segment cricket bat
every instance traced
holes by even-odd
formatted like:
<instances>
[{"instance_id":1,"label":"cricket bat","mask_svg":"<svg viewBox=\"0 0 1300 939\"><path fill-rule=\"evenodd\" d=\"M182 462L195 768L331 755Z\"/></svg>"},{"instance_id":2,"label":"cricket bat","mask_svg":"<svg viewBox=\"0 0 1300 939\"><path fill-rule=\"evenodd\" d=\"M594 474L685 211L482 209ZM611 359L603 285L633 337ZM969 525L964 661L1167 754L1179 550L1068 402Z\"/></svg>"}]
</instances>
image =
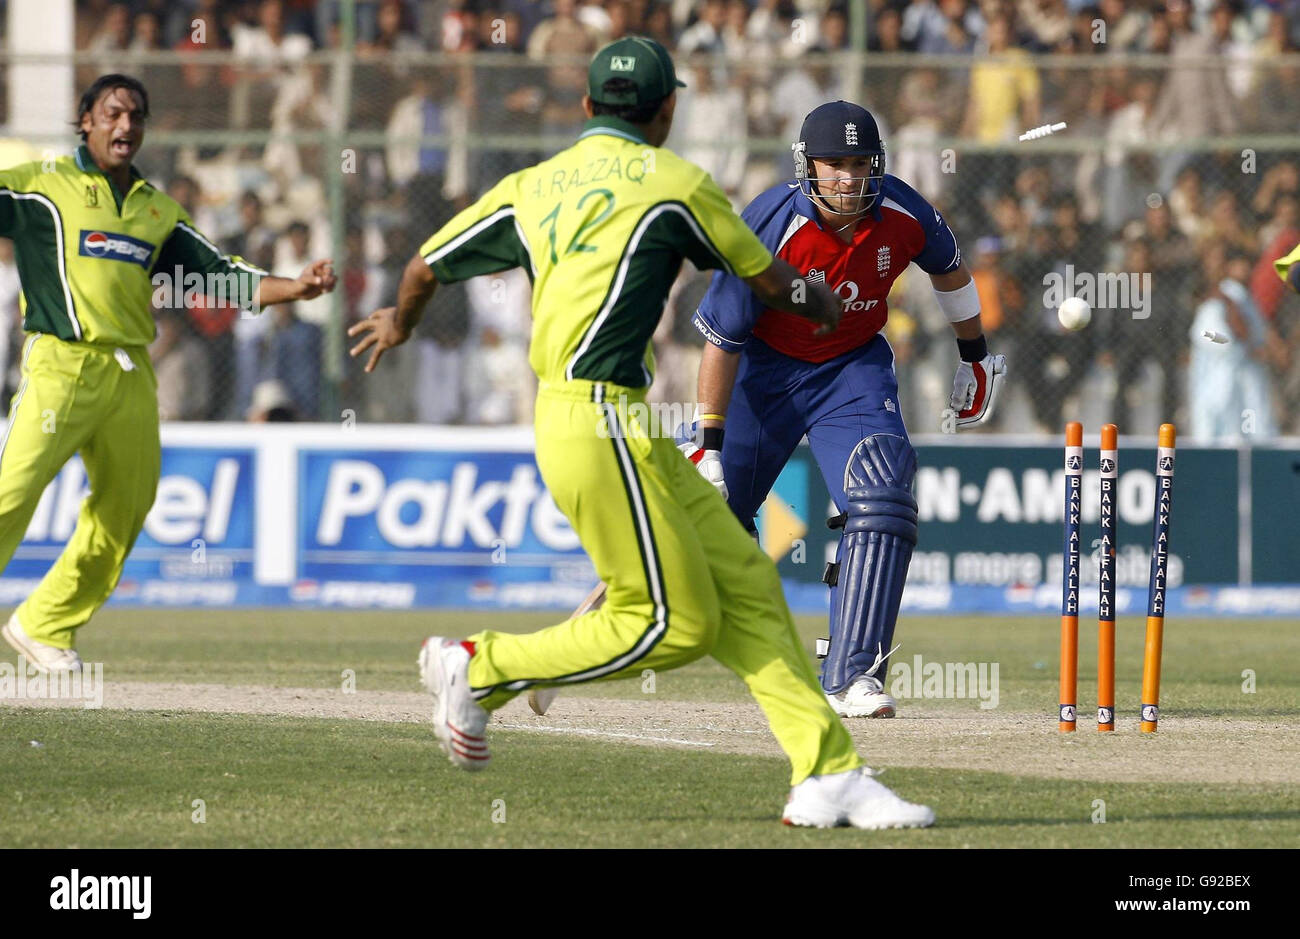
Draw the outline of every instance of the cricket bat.
<instances>
[{"instance_id":1,"label":"cricket bat","mask_svg":"<svg viewBox=\"0 0 1300 939\"><path fill-rule=\"evenodd\" d=\"M530 708L534 713L540 716L545 715L547 711L559 693L559 687L535 687L529 691L527 700ZM576 618L600 607L604 603L606 592L606 585L602 582L596 586L571 615L569 619Z\"/></svg>"}]
</instances>

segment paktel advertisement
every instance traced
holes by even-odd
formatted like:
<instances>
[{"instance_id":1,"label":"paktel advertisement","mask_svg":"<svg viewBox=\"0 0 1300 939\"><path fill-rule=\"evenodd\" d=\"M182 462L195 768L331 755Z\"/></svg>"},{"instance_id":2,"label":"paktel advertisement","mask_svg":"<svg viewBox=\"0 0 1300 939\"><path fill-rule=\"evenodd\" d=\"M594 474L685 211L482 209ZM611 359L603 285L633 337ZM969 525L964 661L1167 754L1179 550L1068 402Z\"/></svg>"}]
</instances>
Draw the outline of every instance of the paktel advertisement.
<instances>
[{"instance_id":1,"label":"paktel advertisement","mask_svg":"<svg viewBox=\"0 0 1300 939\"><path fill-rule=\"evenodd\" d=\"M294 600L328 599L329 583L374 580L387 591L360 590L378 605L411 606L417 604L456 605L548 606L565 601L573 590L584 596L595 579L575 534L542 485L535 463L528 452L462 452L351 450L305 450L300 454L298 480L298 578L294 588Z\"/></svg>"},{"instance_id":2,"label":"paktel advertisement","mask_svg":"<svg viewBox=\"0 0 1300 939\"><path fill-rule=\"evenodd\" d=\"M571 528L548 495L537 470L529 430L475 428L200 425L164 425L162 474L157 500L112 603L180 606L293 605L382 608L457 607L570 610L586 596L596 577ZM1061 447L1011 438L920 436L915 439L921 463L915 483L921 535L910 566L905 611L1052 611L1060 606L1065 485ZM1300 609L1300 531L1278 522L1280 507L1300 504L1300 443L1248 449L1179 447L1176 490L1169 513L1168 608L1177 612L1291 613ZM825 609L824 565L834 557L839 535L825 524L835 512L821 472L804 446L783 473L758 519L765 549L777 561L793 608L809 613ZM1136 615L1145 602L1157 485L1154 439L1121 438L1118 475L1114 485L1116 607L1119 614ZM36 584L69 537L88 486L82 464L74 459L49 486L0 585L0 602L17 603ZM1085 450L1080 497L1080 613L1096 611L1100 498L1098 454L1093 441Z\"/></svg>"}]
</instances>

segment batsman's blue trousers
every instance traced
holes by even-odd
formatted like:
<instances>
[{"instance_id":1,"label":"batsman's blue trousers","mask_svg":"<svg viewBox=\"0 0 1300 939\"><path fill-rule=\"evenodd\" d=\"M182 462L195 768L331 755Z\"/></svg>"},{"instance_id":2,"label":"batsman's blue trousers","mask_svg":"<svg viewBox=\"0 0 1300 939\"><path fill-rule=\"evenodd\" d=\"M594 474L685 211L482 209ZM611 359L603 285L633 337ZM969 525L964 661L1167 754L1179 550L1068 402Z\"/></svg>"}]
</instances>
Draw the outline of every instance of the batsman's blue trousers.
<instances>
[{"instance_id":1,"label":"batsman's blue trousers","mask_svg":"<svg viewBox=\"0 0 1300 939\"><path fill-rule=\"evenodd\" d=\"M885 338L879 334L864 346L823 363L809 363L786 356L752 336L744 349L726 419L726 432L721 456L731 509L749 530L755 530L754 518L780 473L805 434L839 513L845 511L844 470L851 452L863 438L875 434L908 435L901 416L893 352Z\"/></svg>"}]
</instances>

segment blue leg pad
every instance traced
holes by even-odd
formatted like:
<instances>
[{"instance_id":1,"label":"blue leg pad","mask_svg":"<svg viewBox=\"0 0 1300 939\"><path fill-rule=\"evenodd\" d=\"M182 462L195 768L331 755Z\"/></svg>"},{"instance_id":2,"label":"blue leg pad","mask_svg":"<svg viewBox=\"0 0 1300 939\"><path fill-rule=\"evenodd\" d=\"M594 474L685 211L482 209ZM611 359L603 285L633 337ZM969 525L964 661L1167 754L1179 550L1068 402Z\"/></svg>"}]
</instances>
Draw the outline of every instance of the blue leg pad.
<instances>
[{"instance_id":1,"label":"blue leg pad","mask_svg":"<svg viewBox=\"0 0 1300 939\"><path fill-rule=\"evenodd\" d=\"M846 510L838 564L827 580L833 584L830 619L831 640L822 670L822 686L829 693L839 693L862 674L872 674L884 682L900 602L918 532L917 503L911 489L917 466L915 451L904 437L879 433L863 440L852 452L845 471Z\"/></svg>"}]
</instances>

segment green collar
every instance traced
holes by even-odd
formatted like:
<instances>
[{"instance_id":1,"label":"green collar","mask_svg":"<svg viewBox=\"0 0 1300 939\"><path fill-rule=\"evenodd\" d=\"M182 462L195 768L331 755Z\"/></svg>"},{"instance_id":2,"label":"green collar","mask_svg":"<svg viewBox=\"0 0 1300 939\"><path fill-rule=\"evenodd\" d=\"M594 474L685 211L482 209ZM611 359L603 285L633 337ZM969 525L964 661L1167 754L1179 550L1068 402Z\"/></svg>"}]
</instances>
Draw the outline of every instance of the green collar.
<instances>
[{"instance_id":1,"label":"green collar","mask_svg":"<svg viewBox=\"0 0 1300 939\"><path fill-rule=\"evenodd\" d=\"M87 146L84 144L79 145L75 153L75 158L80 169L89 172L93 171L103 173L101 169L94 160ZM144 177L135 166L131 164L130 169L131 178L135 179L140 179Z\"/></svg>"},{"instance_id":2,"label":"green collar","mask_svg":"<svg viewBox=\"0 0 1300 939\"><path fill-rule=\"evenodd\" d=\"M78 166L82 171L99 173L105 180L114 199L117 210L120 214L126 193L119 192L118 188L112 179L106 175L94 160L87 146L83 143L76 149L75 158ZM143 176L132 163L129 169L132 180L132 185L127 192L134 191L136 181L143 180Z\"/></svg>"},{"instance_id":3,"label":"green collar","mask_svg":"<svg viewBox=\"0 0 1300 939\"><path fill-rule=\"evenodd\" d=\"M595 134L606 134L630 140L636 143L644 144L648 143L641 130L634 124L610 115L600 115L589 118L585 123L583 130L579 137L580 140Z\"/></svg>"}]
</instances>

